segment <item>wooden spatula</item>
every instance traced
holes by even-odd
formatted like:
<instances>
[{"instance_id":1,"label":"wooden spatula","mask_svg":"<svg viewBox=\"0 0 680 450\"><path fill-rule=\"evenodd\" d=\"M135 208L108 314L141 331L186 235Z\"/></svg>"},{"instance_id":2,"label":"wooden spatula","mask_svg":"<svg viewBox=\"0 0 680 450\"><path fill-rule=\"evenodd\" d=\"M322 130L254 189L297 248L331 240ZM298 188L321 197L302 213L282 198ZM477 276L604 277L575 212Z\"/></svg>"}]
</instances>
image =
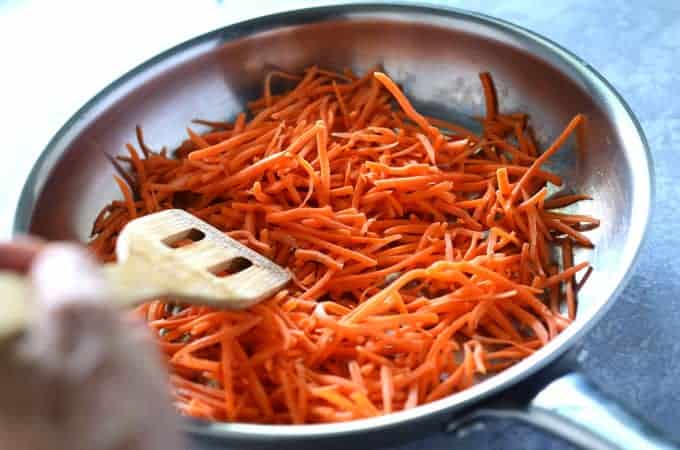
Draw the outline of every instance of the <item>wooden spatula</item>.
<instances>
[{"instance_id":1,"label":"wooden spatula","mask_svg":"<svg viewBox=\"0 0 680 450\"><path fill-rule=\"evenodd\" d=\"M291 279L288 271L203 221L182 210L166 210L131 221L122 231L116 245L117 263L103 266L104 273L109 282L110 297L121 306L131 306L152 298L165 297L181 302L206 305L228 309L244 309L272 295L283 287ZM30 314L30 305L26 300L29 294L29 286L24 278L16 274L0 272L0 335L13 333L21 329ZM177 242L189 242L175 249Z\"/></svg>"}]
</instances>

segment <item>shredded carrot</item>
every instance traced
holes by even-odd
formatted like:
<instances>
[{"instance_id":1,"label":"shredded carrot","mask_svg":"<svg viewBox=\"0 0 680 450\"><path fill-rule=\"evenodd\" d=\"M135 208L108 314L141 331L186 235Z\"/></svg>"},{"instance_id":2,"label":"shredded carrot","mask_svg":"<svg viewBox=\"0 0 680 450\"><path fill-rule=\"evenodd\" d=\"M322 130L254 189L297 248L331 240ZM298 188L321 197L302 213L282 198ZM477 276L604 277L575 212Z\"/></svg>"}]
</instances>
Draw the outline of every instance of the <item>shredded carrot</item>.
<instances>
[{"instance_id":1,"label":"shredded carrot","mask_svg":"<svg viewBox=\"0 0 680 450\"><path fill-rule=\"evenodd\" d=\"M114 176L114 178L120 189L125 199L125 205L127 209L129 220L134 220L137 216L137 209L135 203L133 199L132 193L130 188L120 177Z\"/></svg>"},{"instance_id":2,"label":"shredded carrot","mask_svg":"<svg viewBox=\"0 0 680 450\"><path fill-rule=\"evenodd\" d=\"M115 159L122 198L103 209L93 223L91 249L104 261L115 260L115 240L128 221L169 207L185 209L292 271L294 282L269 299L244 311L223 311L156 300L134 310L148 323L169 366L173 401L180 413L213 421L297 424L354 420L407 409L459 392L531 355L577 318L577 294L592 269L587 262L574 261L574 248L593 246L585 231L599 225L595 218L558 209L591 198L577 193L551 198L549 184L562 185L562 178L543 167L585 119L578 114L559 137L542 152L525 114L502 112L490 74L480 74L485 102L479 135L461 125L419 114L400 87L383 72L370 72L361 77L310 67L300 76L273 71L265 77L263 97L249 103L249 112L239 114L234 122L195 120L212 129L202 135L188 128L188 137L172 156L151 150L138 127L139 153L129 144L128 156ZM274 77L295 85L290 91L272 92ZM578 283L575 274L587 268Z\"/></svg>"}]
</instances>

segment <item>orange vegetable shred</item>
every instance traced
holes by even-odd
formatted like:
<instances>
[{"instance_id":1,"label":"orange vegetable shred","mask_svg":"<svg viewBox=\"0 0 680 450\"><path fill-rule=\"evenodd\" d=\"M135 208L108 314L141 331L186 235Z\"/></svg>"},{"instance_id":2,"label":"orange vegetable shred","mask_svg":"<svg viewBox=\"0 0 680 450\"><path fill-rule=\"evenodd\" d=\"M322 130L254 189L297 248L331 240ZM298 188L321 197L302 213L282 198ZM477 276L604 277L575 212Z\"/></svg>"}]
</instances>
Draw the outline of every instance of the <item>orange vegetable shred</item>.
<instances>
[{"instance_id":1,"label":"orange vegetable shred","mask_svg":"<svg viewBox=\"0 0 680 450\"><path fill-rule=\"evenodd\" d=\"M139 150L128 144L128 156L117 156L118 183L123 197L107 206L95 220L90 248L104 261L113 261L116 238L127 221L168 208L183 208L292 271L294 281L271 298L245 311L223 311L156 300L133 311L149 324L166 359L176 408L183 414L215 421L298 424L354 420L407 409L459 392L531 355L568 326L577 315L578 272L589 267L587 262L574 262L574 248L593 246L584 232L599 225L595 218L557 210L589 198L578 193L559 197L549 195L563 180L542 166L585 121L578 114L542 153L524 113L502 114L491 75L480 74L486 107L479 133L450 122L420 114L395 82L381 71L358 76L349 71L337 73L311 67L300 76L273 71L265 77L263 97L250 103L233 123L197 120L184 143L172 153L151 150L138 127ZM293 88L274 91L279 81Z\"/></svg>"}]
</instances>

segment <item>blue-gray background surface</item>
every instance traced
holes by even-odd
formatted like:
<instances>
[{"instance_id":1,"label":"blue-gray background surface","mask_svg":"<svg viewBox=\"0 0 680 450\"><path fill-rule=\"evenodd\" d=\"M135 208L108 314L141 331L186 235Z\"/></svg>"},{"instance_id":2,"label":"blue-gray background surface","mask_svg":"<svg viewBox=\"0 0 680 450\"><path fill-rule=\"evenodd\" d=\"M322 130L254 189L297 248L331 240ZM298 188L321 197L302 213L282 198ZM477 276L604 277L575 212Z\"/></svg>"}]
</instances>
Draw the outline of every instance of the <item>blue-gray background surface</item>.
<instances>
[{"instance_id":1,"label":"blue-gray background surface","mask_svg":"<svg viewBox=\"0 0 680 450\"><path fill-rule=\"evenodd\" d=\"M679 440L680 380L680 304L676 296L680 289L678 214L680 155L680 1L513 0L515 1L433 1L429 3L463 8L499 17L544 35L579 55L604 75L625 98L641 122L652 149L656 173L656 200L651 229L633 278L613 308L584 341L584 366L589 375L607 390ZM47 140L78 107L109 82L148 57L194 35L250 17L286 9L330 3L322 1L277 1L273 0L166 2L120 0L115 2L0 0L0 91L3 155L12 155L12 163L0 166L0 236L7 235L19 188L30 167ZM474 432L461 439L439 434L402 446L399 450L436 449L543 450L571 449L566 443L512 422L489 422L483 432Z\"/></svg>"}]
</instances>

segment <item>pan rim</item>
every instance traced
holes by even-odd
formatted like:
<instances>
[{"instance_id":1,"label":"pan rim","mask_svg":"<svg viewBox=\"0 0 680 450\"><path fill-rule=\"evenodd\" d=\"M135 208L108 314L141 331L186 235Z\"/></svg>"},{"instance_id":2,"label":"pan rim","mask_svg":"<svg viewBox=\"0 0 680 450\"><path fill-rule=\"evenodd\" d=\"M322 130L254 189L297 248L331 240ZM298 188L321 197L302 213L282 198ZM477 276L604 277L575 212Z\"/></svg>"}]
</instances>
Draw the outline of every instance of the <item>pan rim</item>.
<instances>
[{"instance_id":1,"label":"pan rim","mask_svg":"<svg viewBox=\"0 0 680 450\"><path fill-rule=\"evenodd\" d=\"M330 424L292 425L267 425L240 423L212 423L191 419L184 421L183 428L190 433L204 436L252 441L263 440L290 440L339 437L357 433L381 430L442 414L451 413L474 404L520 382L552 362L575 344L610 308L631 276L646 236L650 220L654 194L652 158L643 130L633 112L613 86L598 72L579 57L552 41L536 33L506 21L482 14L447 7L409 3L384 4L380 3L348 3L298 9L264 16L240 22L194 37L155 56L134 68L107 86L84 105L64 124L49 142L35 163L22 189L14 216L13 235L29 231L32 214L46 178L63 154L79 123L84 122L106 102L147 71L184 52L219 39L221 43L246 37L272 27L323 21L329 18L357 14L413 13L427 16L477 23L530 44L563 63L578 74L581 80L594 89L619 116L617 120L630 122L619 125L638 141L634 145L643 151L636 155L636 176L640 178L634 186L633 197L635 212L631 219L630 246L624 257L623 267L612 281L616 286L598 307L591 308L583 319L571 325L551 342L528 358L483 382L464 391L412 409L373 418Z\"/></svg>"}]
</instances>

